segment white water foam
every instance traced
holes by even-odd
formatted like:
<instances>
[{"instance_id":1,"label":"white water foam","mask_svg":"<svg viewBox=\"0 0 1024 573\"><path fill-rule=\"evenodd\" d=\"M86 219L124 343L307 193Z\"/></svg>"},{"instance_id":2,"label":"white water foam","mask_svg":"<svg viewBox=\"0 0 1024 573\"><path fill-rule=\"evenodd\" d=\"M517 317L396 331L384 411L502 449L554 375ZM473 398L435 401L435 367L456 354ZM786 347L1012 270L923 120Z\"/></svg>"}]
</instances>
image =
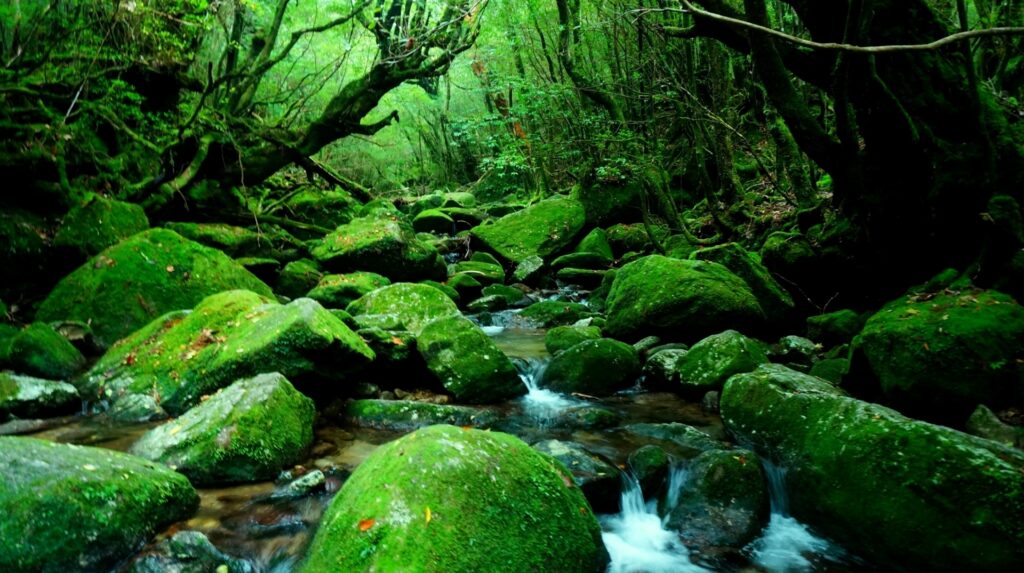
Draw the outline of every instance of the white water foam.
<instances>
[{"instance_id":1,"label":"white water foam","mask_svg":"<svg viewBox=\"0 0 1024 573\"><path fill-rule=\"evenodd\" d=\"M524 412L538 423L543 424L557 417L559 413L569 408L580 404L580 402L557 392L539 387L539 383L550 359L542 358L524 358L516 360L520 370L520 377L527 388L528 392L521 400Z\"/></svg>"},{"instance_id":2,"label":"white water foam","mask_svg":"<svg viewBox=\"0 0 1024 573\"><path fill-rule=\"evenodd\" d=\"M645 503L640 486L634 477L627 475L621 502L621 513L602 517L602 538L611 558L607 573L705 573L709 570L692 563L689 558L689 552L680 540L678 534L665 528L663 521L658 515L655 502Z\"/></svg>"}]
</instances>

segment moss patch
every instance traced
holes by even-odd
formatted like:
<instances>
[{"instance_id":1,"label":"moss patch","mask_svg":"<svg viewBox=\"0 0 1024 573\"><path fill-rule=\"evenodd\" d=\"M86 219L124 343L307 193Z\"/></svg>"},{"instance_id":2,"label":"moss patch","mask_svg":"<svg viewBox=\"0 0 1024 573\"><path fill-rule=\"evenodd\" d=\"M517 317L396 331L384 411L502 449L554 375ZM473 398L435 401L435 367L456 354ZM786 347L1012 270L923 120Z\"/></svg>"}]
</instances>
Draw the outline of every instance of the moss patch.
<instances>
[{"instance_id":1,"label":"moss patch","mask_svg":"<svg viewBox=\"0 0 1024 573\"><path fill-rule=\"evenodd\" d=\"M585 213L582 205L575 200L559 197L555 197L535 204L523 210L505 216L492 224L479 225L470 231L471 236L487 250L493 252L507 261L519 263L532 256L548 257L569 246L585 228Z\"/></svg>"}]
</instances>

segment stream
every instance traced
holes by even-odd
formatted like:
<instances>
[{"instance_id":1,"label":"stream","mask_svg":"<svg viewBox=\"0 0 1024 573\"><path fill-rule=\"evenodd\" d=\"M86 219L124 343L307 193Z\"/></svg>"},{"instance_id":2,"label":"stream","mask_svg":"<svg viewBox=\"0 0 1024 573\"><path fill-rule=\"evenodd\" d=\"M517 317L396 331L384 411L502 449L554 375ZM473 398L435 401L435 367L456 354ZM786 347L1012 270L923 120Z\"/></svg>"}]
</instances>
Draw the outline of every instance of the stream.
<instances>
[{"instance_id":1,"label":"stream","mask_svg":"<svg viewBox=\"0 0 1024 573\"><path fill-rule=\"evenodd\" d=\"M759 537L745 547L729 547L704 556L687 549L678 532L666 528L667 514L687 486L686 466L676 461L670 470L663 501L650 492L643 492L638 480L624 471L619 513L599 515L603 539L612 560L607 573L693 573L709 571L839 572L871 569L849 558L842 549L815 535L808 527L788 515L783 470L764 463L771 493L771 518ZM287 475L276 481L200 490L201 507L189 521L173 526L162 538L181 530L196 530L206 534L214 545L227 554L248 560L257 572L282 573L293 571L301 560L329 501L356 467L380 445L401 436L400 432L324 425L317 428L314 446L301 471L321 470L326 476L325 487L316 493L299 497L286 495ZM571 430L556 423L562 414L574 408L599 405L622 416L621 424L681 422L695 427L717 440L727 439L719 416L703 412L701 406L668 393L646 393L637 389L598 401L563 395L538 386L549 358L544 346L545 331L519 324L511 312L485 330L516 364L529 393L498 407L503 419L501 430L514 433L529 443L552 439L576 442L624 469L628 454L641 445L636 436L616 430ZM95 417L78 416L28 435L47 440L125 450L156 423L112 427Z\"/></svg>"}]
</instances>

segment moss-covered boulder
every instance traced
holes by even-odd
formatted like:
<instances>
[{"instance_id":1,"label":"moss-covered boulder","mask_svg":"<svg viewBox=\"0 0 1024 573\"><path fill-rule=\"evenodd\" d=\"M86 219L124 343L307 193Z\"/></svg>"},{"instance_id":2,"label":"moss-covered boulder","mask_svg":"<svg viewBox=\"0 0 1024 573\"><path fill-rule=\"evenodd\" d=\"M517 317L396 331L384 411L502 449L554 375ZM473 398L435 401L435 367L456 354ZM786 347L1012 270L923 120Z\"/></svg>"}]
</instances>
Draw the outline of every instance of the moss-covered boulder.
<instances>
[{"instance_id":1,"label":"moss-covered boulder","mask_svg":"<svg viewBox=\"0 0 1024 573\"><path fill-rule=\"evenodd\" d=\"M408 573L476 573L482 571L557 571L563 573L597 573L605 570L608 559L595 517L567 470L550 457L535 451L517 438L503 433L468 430L446 425L428 427L382 446L357 468L330 504L299 573L334 573L338 571L404 571Z\"/></svg>"},{"instance_id":2,"label":"moss-covered boulder","mask_svg":"<svg viewBox=\"0 0 1024 573\"><path fill-rule=\"evenodd\" d=\"M546 258L570 246L583 230L585 223L585 213L582 205L575 200L561 197L555 197L535 204L521 211L507 215L491 224L480 225L470 231L471 237L485 249L510 262L519 263L532 256Z\"/></svg>"},{"instance_id":3,"label":"moss-covered boulder","mask_svg":"<svg viewBox=\"0 0 1024 573\"><path fill-rule=\"evenodd\" d=\"M102 449L59 444L28 438L0 437L0 515L0 569L8 573L64 573L70 571L107 571L136 550L154 534L173 522L189 518L199 504L199 498L185 477L165 467L133 456Z\"/></svg>"},{"instance_id":4,"label":"moss-covered boulder","mask_svg":"<svg viewBox=\"0 0 1024 573\"><path fill-rule=\"evenodd\" d=\"M826 347L830 347L851 342L854 337L863 329L867 317L849 309L845 309L820 315L811 316L806 319L807 337L815 342L819 343Z\"/></svg>"},{"instance_id":5,"label":"moss-covered boulder","mask_svg":"<svg viewBox=\"0 0 1024 573\"><path fill-rule=\"evenodd\" d=\"M81 400L75 387L66 383L0 372L0 422L6 421L9 417L30 418L49 417L72 413L81 409Z\"/></svg>"},{"instance_id":6,"label":"moss-covered boulder","mask_svg":"<svg viewBox=\"0 0 1024 573\"><path fill-rule=\"evenodd\" d=\"M616 224L606 228L606 237L615 254L616 258L620 258L628 252L643 253L651 250L652 244L644 225L639 223L631 224ZM668 229L663 226L652 226L652 230L659 242L665 240L669 235Z\"/></svg>"},{"instance_id":7,"label":"moss-covered boulder","mask_svg":"<svg viewBox=\"0 0 1024 573\"><path fill-rule=\"evenodd\" d=\"M1002 443L1009 446L1020 448L1024 448L1024 426L1016 426L1008 424L1002 420L993 412L984 405L979 405L966 422L966 431L970 434Z\"/></svg>"},{"instance_id":8,"label":"moss-covered boulder","mask_svg":"<svg viewBox=\"0 0 1024 573\"><path fill-rule=\"evenodd\" d=\"M574 252L579 253L588 253L596 255L600 257L610 264L614 259L614 253L608 239L607 232L601 228L595 228L584 237L575 248Z\"/></svg>"},{"instance_id":9,"label":"moss-covered boulder","mask_svg":"<svg viewBox=\"0 0 1024 573\"><path fill-rule=\"evenodd\" d=\"M33 323L0 343L0 368L9 368L19 373L50 379L64 380L70 378L84 368L86 361L82 354L67 340L47 324Z\"/></svg>"},{"instance_id":10,"label":"moss-covered boulder","mask_svg":"<svg viewBox=\"0 0 1024 573\"><path fill-rule=\"evenodd\" d=\"M505 280L505 272L503 266L479 261L463 261L449 266L449 275L464 274L471 276L478 281L480 285L485 286L493 284L502 284Z\"/></svg>"},{"instance_id":11,"label":"moss-covered boulder","mask_svg":"<svg viewBox=\"0 0 1024 573\"><path fill-rule=\"evenodd\" d=\"M679 348L664 348L650 354L643 365L644 386L650 390L667 391L678 391L680 387L679 380L678 363L687 353L689 349Z\"/></svg>"},{"instance_id":12,"label":"moss-covered boulder","mask_svg":"<svg viewBox=\"0 0 1024 573\"><path fill-rule=\"evenodd\" d=\"M427 279L443 280L446 276L445 265L434 247L417 239L411 226L398 215L381 215L356 218L347 224L340 226L312 249L312 256L329 271L337 273L360 271L373 272L387 277L393 281L413 281Z\"/></svg>"},{"instance_id":13,"label":"moss-covered boulder","mask_svg":"<svg viewBox=\"0 0 1024 573\"><path fill-rule=\"evenodd\" d=\"M659 445L675 456L685 459L693 458L706 451L721 449L723 444L715 440L708 434L695 427L686 424L674 423L636 423L625 426L623 431L631 441Z\"/></svg>"},{"instance_id":14,"label":"moss-covered boulder","mask_svg":"<svg viewBox=\"0 0 1024 573\"><path fill-rule=\"evenodd\" d=\"M542 384L546 388L565 393L577 392L594 396L607 396L632 386L640 373L640 365L636 351L632 346L613 339L597 339L584 341L563 351L552 359L543 375Z\"/></svg>"},{"instance_id":15,"label":"moss-covered boulder","mask_svg":"<svg viewBox=\"0 0 1024 573\"><path fill-rule=\"evenodd\" d=\"M91 324L97 344L105 348L167 312L191 308L209 295L231 289L246 289L265 296L273 295L269 287L222 252L200 245L166 229L150 229L105 250L62 280L39 307L36 319L43 322L74 320Z\"/></svg>"},{"instance_id":16,"label":"moss-covered boulder","mask_svg":"<svg viewBox=\"0 0 1024 573\"><path fill-rule=\"evenodd\" d=\"M847 397L828 383L777 365L766 365L753 372L730 378L721 396L721 415L729 431L764 457L785 468L791 513L849 549L878 563L890 564L894 569L938 571L1015 571L1024 557L1024 457L1024 452L936 425L909 419L887 408Z\"/></svg>"},{"instance_id":17,"label":"moss-covered boulder","mask_svg":"<svg viewBox=\"0 0 1024 573\"><path fill-rule=\"evenodd\" d=\"M172 312L154 321L110 349L85 376L80 386L84 394L92 398L116 400L126 394L148 394L156 397L163 408L172 415L179 415L199 402L204 395L211 394L237 380L270 371L279 372L296 382L311 378L336 381L348 372L372 361L375 355L364 342L338 318L311 299L298 299L284 306L249 291L229 291L206 298L190 312Z\"/></svg>"},{"instance_id":18,"label":"moss-covered boulder","mask_svg":"<svg viewBox=\"0 0 1024 573\"><path fill-rule=\"evenodd\" d=\"M328 191L312 188L308 188L296 194L288 200L287 205L288 210L295 219L328 229L334 229L351 221L361 204L347 192L339 188Z\"/></svg>"},{"instance_id":19,"label":"moss-covered boulder","mask_svg":"<svg viewBox=\"0 0 1024 573\"><path fill-rule=\"evenodd\" d=\"M209 247L221 250L233 258L255 256L261 253L261 238L259 233L245 228L219 223L174 222L163 225L167 228L186 238Z\"/></svg>"},{"instance_id":20,"label":"moss-covered boulder","mask_svg":"<svg viewBox=\"0 0 1024 573\"><path fill-rule=\"evenodd\" d=\"M421 212L414 217L412 222L413 228L416 232L425 232L437 234L453 234L456 229L454 219L446 213L438 209L428 209Z\"/></svg>"},{"instance_id":21,"label":"moss-covered boulder","mask_svg":"<svg viewBox=\"0 0 1024 573\"><path fill-rule=\"evenodd\" d=\"M459 315L458 307L444 292L427 284L396 283L375 290L350 303L346 309L363 327L377 327L393 330L406 330L418 335L426 324L438 318Z\"/></svg>"},{"instance_id":22,"label":"moss-covered boulder","mask_svg":"<svg viewBox=\"0 0 1024 573\"><path fill-rule=\"evenodd\" d=\"M612 261L599 254L584 252L573 252L561 256L553 260L549 266L552 271L559 271L568 268L595 270L603 270L608 268Z\"/></svg>"},{"instance_id":23,"label":"moss-covered boulder","mask_svg":"<svg viewBox=\"0 0 1024 573\"><path fill-rule=\"evenodd\" d=\"M195 486L267 480L274 478L284 468L301 461L312 442L315 411L313 401L299 393L281 373L271 373L237 381L177 418L147 432L129 449L132 454L167 465L186 476Z\"/></svg>"},{"instance_id":24,"label":"moss-covered boulder","mask_svg":"<svg viewBox=\"0 0 1024 573\"><path fill-rule=\"evenodd\" d=\"M322 277L318 283L306 296L320 303L326 307L344 309L353 301L377 289L392 284L389 279L379 274L367 272L357 272L346 274L333 274Z\"/></svg>"},{"instance_id":25,"label":"moss-covered boulder","mask_svg":"<svg viewBox=\"0 0 1024 573\"><path fill-rule=\"evenodd\" d=\"M760 365L768 362L768 358L760 343L736 331L730 330L706 338L697 343L674 364L679 384L678 391L694 398L699 398L709 391L720 390L728 378L733 375L752 371Z\"/></svg>"},{"instance_id":26,"label":"moss-covered boulder","mask_svg":"<svg viewBox=\"0 0 1024 573\"><path fill-rule=\"evenodd\" d=\"M522 395L527 391L514 364L476 324L460 316L450 316L430 322L422 329L417 340L417 349L427 364L428 368L456 401L467 403L495 403Z\"/></svg>"},{"instance_id":27,"label":"moss-covered boulder","mask_svg":"<svg viewBox=\"0 0 1024 573\"><path fill-rule=\"evenodd\" d=\"M586 340L593 340L601 338L601 328L594 326L583 326L567 325L565 326L559 326L549 329L545 336L545 347L550 354L554 355Z\"/></svg>"},{"instance_id":28,"label":"moss-covered boulder","mask_svg":"<svg viewBox=\"0 0 1024 573\"><path fill-rule=\"evenodd\" d=\"M93 256L127 238L149 228L149 221L141 206L92 195L89 199L81 204L74 206L64 218L53 240L54 246L72 251L81 260Z\"/></svg>"},{"instance_id":29,"label":"moss-covered boulder","mask_svg":"<svg viewBox=\"0 0 1024 573\"><path fill-rule=\"evenodd\" d=\"M979 403L995 407L1010 403L1024 394L1024 309L1010 297L994 291L972 291L924 297L904 297L887 305L869 319L860 335L855 340L850 375L855 382L879 389L887 402L902 411L929 420L961 424Z\"/></svg>"},{"instance_id":30,"label":"moss-covered boulder","mask_svg":"<svg viewBox=\"0 0 1024 573\"><path fill-rule=\"evenodd\" d=\"M533 448L558 460L572 473L575 484L579 487L595 512L602 513L614 513L618 510L621 497L622 481L619 469L609 461L585 448L582 444L553 439L549 439L533 444Z\"/></svg>"},{"instance_id":31,"label":"moss-covered boulder","mask_svg":"<svg viewBox=\"0 0 1024 573\"><path fill-rule=\"evenodd\" d=\"M745 282L757 299L769 321L784 321L794 310L794 302L790 293L777 282L768 270L761 264L759 256L748 251L736 243L728 243L698 250L689 255L691 259L715 262L721 264Z\"/></svg>"},{"instance_id":32,"label":"moss-covered boulder","mask_svg":"<svg viewBox=\"0 0 1024 573\"><path fill-rule=\"evenodd\" d=\"M301 298L318 285L324 275L319 266L316 262L308 259L301 259L296 261L289 262L280 272L275 283L275 292L289 298Z\"/></svg>"},{"instance_id":33,"label":"moss-covered boulder","mask_svg":"<svg viewBox=\"0 0 1024 573\"><path fill-rule=\"evenodd\" d=\"M546 300L532 304L519 313L519 317L542 328L549 328L562 325L568 325L593 315L589 308L585 305L578 303L550 300Z\"/></svg>"},{"instance_id":34,"label":"moss-covered boulder","mask_svg":"<svg viewBox=\"0 0 1024 573\"><path fill-rule=\"evenodd\" d=\"M592 289L598 287L602 282L608 271L604 270L585 269L571 268L563 268L557 271L556 276L557 280L565 284L578 285L585 289Z\"/></svg>"},{"instance_id":35,"label":"moss-covered boulder","mask_svg":"<svg viewBox=\"0 0 1024 573\"><path fill-rule=\"evenodd\" d=\"M745 282L723 266L713 262L673 259L653 254L628 264L617 271L607 299L608 322L605 331L611 336L624 340L635 340L647 335L656 335L668 340L692 341L732 328L757 329L764 323L765 315L759 303Z\"/></svg>"},{"instance_id":36,"label":"moss-covered boulder","mask_svg":"<svg viewBox=\"0 0 1024 573\"><path fill-rule=\"evenodd\" d=\"M544 259L538 255L532 255L527 257L518 263L513 271L513 277L516 282L533 284L541 278L544 267Z\"/></svg>"},{"instance_id":37,"label":"moss-covered boulder","mask_svg":"<svg viewBox=\"0 0 1024 573\"><path fill-rule=\"evenodd\" d=\"M252 563L226 554L217 549L202 532L191 530L176 532L171 538L163 540L139 556L128 565L118 570L124 573L253 573L258 570Z\"/></svg>"},{"instance_id":38,"label":"moss-covered boulder","mask_svg":"<svg viewBox=\"0 0 1024 573\"><path fill-rule=\"evenodd\" d=\"M683 541L688 547L702 549L718 547L741 547L752 541L767 523L770 507L766 478L759 461L753 453L741 450L713 450L702 453L688 463L686 484L682 487L677 504L667 515L666 526L681 533Z\"/></svg>"},{"instance_id":39,"label":"moss-covered boulder","mask_svg":"<svg viewBox=\"0 0 1024 573\"><path fill-rule=\"evenodd\" d=\"M446 404L438 404L408 400L390 400L364 399L347 402L344 411L344 418L347 423L360 427L366 427L391 431L408 431L432 425L447 424L463 427L487 428L495 424L499 419L497 414L491 410Z\"/></svg>"},{"instance_id":40,"label":"moss-covered boulder","mask_svg":"<svg viewBox=\"0 0 1024 573\"><path fill-rule=\"evenodd\" d=\"M657 445L649 444L640 447L630 453L627 459L627 465L631 473L635 476L641 487L641 491L652 492L657 491L665 482L668 476L672 461L667 452Z\"/></svg>"}]
</instances>

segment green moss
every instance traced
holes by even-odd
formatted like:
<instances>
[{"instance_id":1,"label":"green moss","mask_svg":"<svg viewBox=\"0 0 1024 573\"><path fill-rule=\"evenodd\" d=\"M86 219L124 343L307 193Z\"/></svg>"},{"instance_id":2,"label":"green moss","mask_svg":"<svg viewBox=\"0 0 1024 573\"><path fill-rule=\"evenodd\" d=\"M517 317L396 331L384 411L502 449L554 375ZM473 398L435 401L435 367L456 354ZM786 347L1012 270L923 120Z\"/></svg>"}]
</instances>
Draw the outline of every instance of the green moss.
<instances>
[{"instance_id":1,"label":"green moss","mask_svg":"<svg viewBox=\"0 0 1024 573\"><path fill-rule=\"evenodd\" d=\"M598 270L574 268L569 267L558 270L556 274L556 278L563 283L581 286L583 288L594 288L600 285L608 271L604 270Z\"/></svg>"},{"instance_id":2,"label":"green moss","mask_svg":"<svg viewBox=\"0 0 1024 573\"><path fill-rule=\"evenodd\" d=\"M586 340L601 339L601 329L594 326L559 326L549 329L545 336L545 346L549 353L554 355Z\"/></svg>"},{"instance_id":3,"label":"green moss","mask_svg":"<svg viewBox=\"0 0 1024 573\"><path fill-rule=\"evenodd\" d=\"M350 313L365 327L378 327L390 330L407 330L417 335L431 321L442 317L458 315L459 311L455 303L444 293L438 289L428 285L407 283L396 283L373 291L351 303L346 310Z\"/></svg>"},{"instance_id":4,"label":"green moss","mask_svg":"<svg viewBox=\"0 0 1024 573\"><path fill-rule=\"evenodd\" d=\"M208 297L191 312L170 313L146 326L110 349L82 380L82 391L96 398L116 398L126 393L153 395L170 414L177 415L198 403L204 394L209 394L237 380L269 371L279 372L292 379L310 375L337 379L353 369L369 363L375 356L359 337L331 313L310 299L299 299L287 305L280 305L249 291L230 291Z\"/></svg>"},{"instance_id":5,"label":"green moss","mask_svg":"<svg viewBox=\"0 0 1024 573\"><path fill-rule=\"evenodd\" d=\"M452 234L455 229L455 222L452 217L444 212L437 209L428 209L421 212L415 216L412 223L413 227L416 232L426 232L438 234Z\"/></svg>"},{"instance_id":6,"label":"green moss","mask_svg":"<svg viewBox=\"0 0 1024 573\"><path fill-rule=\"evenodd\" d=\"M799 233L790 233L778 231L773 233L767 237L760 251L762 262L766 267L786 276L792 275L796 270L810 266L817 257L815 250L808 239Z\"/></svg>"},{"instance_id":7,"label":"green moss","mask_svg":"<svg viewBox=\"0 0 1024 573\"><path fill-rule=\"evenodd\" d=\"M1024 555L1024 452L943 427L909 419L885 407L849 398L824 381L775 365L765 365L754 372L731 377L721 396L721 413L728 430L744 443L787 470L786 479L792 514L848 548L876 562L907 570L950 571L1015 571Z\"/></svg>"},{"instance_id":8,"label":"green moss","mask_svg":"<svg viewBox=\"0 0 1024 573\"><path fill-rule=\"evenodd\" d=\"M505 279L505 272L502 266L480 261L462 261L451 266L449 269L450 274L466 274L471 276L477 280L481 285L500 284L504 283Z\"/></svg>"},{"instance_id":9,"label":"green moss","mask_svg":"<svg viewBox=\"0 0 1024 573\"><path fill-rule=\"evenodd\" d=\"M600 538L600 528L587 503L564 467L510 435L433 425L378 448L349 478L326 512L300 573L348 571L476 573L483 571L547 571L596 573L604 570L608 559Z\"/></svg>"},{"instance_id":10,"label":"green moss","mask_svg":"<svg viewBox=\"0 0 1024 573\"><path fill-rule=\"evenodd\" d=\"M420 333L417 340L417 349L427 364L428 368L449 393L459 402L470 403L495 403L525 394L526 389L514 364L476 324L460 316L451 316L438 319L427 324Z\"/></svg>"},{"instance_id":11,"label":"green moss","mask_svg":"<svg viewBox=\"0 0 1024 573\"><path fill-rule=\"evenodd\" d=\"M186 478L168 469L136 457L107 450L59 444L27 438L0 437L0 504L0 570L11 573L63 573L67 571L109 570L139 547L155 533L175 521L187 519L198 506L199 498Z\"/></svg>"},{"instance_id":12,"label":"green moss","mask_svg":"<svg viewBox=\"0 0 1024 573\"><path fill-rule=\"evenodd\" d=\"M73 413L81 408L81 401L77 391L71 384L0 372L0 422L11 416L22 418L46 417Z\"/></svg>"},{"instance_id":13,"label":"green moss","mask_svg":"<svg viewBox=\"0 0 1024 573\"><path fill-rule=\"evenodd\" d=\"M487 285L482 290L482 296L501 296L506 302L508 306L512 306L521 302L525 298L525 293L521 290L512 286L500 285Z\"/></svg>"},{"instance_id":14,"label":"green moss","mask_svg":"<svg viewBox=\"0 0 1024 573\"><path fill-rule=\"evenodd\" d=\"M825 346L829 347L850 342L862 329L867 318L848 308L830 313L808 317L806 321L808 338Z\"/></svg>"},{"instance_id":15,"label":"green moss","mask_svg":"<svg viewBox=\"0 0 1024 573\"><path fill-rule=\"evenodd\" d=\"M316 262L306 259L302 259L289 263L282 269L277 278L275 285L275 292L290 298L297 298L302 297L315 288L324 276Z\"/></svg>"},{"instance_id":16,"label":"green moss","mask_svg":"<svg viewBox=\"0 0 1024 573\"><path fill-rule=\"evenodd\" d=\"M377 273L361 272L346 274L324 276L312 290L308 292L307 296L330 308L344 308L353 301L379 288L391 284L390 280Z\"/></svg>"},{"instance_id":17,"label":"green moss","mask_svg":"<svg viewBox=\"0 0 1024 573\"><path fill-rule=\"evenodd\" d=\"M594 396L606 396L634 385L640 373L640 366L636 351L630 345L611 339L598 339L580 342L554 357L546 369L541 382L543 386L564 393L578 392Z\"/></svg>"},{"instance_id":18,"label":"green moss","mask_svg":"<svg viewBox=\"0 0 1024 573\"><path fill-rule=\"evenodd\" d=\"M601 255L587 252L581 253L576 252L564 255L557 258L550 263L550 269L556 271L567 268L588 269L605 269L610 265L611 261Z\"/></svg>"},{"instance_id":19,"label":"green moss","mask_svg":"<svg viewBox=\"0 0 1024 573\"><path fill-rule=\"evenodd\" d=\"M82 257L90 257L117 243L149 228L149 221L141 206L108 199L93 194L87 201L72 208L62 222L54 239L55 246L71 249Z\"/></svg>"},{"instance_id":20,"label":"green moss","mask_svg":"<svg viewBox=\"0 0 1024 573\"><path fill-rule=\"evenodd\" d=\"M259 234L248 229L220 223L200 223L180 222L166 224L165 227L188 239L212 248L215 248L224 252L234 258L259 254L261 238Z\"/></svg>"},{"instance_id":21,"label":"green moss","mask_svg":"<svg viewBox=\"0 0 1024 573\"><path fill-rule=\"evenodd\" d=\"M764 323L765 317L761 307L745 282L721 265L711 262L673 259L653 254L628 264L617 271L607 299L608 322L607 331L611 336L625 340L635 340L647 335L656 335L668 340L691 341L732 328L757 329Z\"/></svg>"},{"instance_id":22,"label":"green moss","mask_svg":"<svg viewBox=\"0 0 1024 573\"><path fill-rule=\"evenodd\" d=\"M443 262L434 247L415 238L412 227L398 215L392 214L359 218L339 227L312 249L312 256L330 271L344 273L358 271L376 272L394 281L407 281L427 279L443 279L446 275Z\"/></svg>"},{"instance_id":23,"label":"green moss","mask_svg":"<svg viewBox=\"0 0 1024 573\"><path fill-rule=\"evenodd\" d=\"M4 344L6 351L0 354L6 354L6 359L0 355L0 367L7 367L21 373L44 378L62 380L69 379L85 367L86 361L82 354L67 340L47 324L34 323L19 331Z\"/></svg>"},{"instance_id":24,"label":"green moss","mask_svg":"<svg viewBox=\"0 0 1024 573\"><path fill-rule=\"evenodd\" d=\"M760 262L759 258L736 243L727 243L713 247L696 250L690 257L696 260L712 261L720 264L745 281L757 299L770 321L783 321L794 309L794 303L790 294L773 278L771 274Z\"/></svg>"},{"instance_id":25,"label":"green moss","mask_svg":"<svg viewBox=\"0 0 1024 573\"><path fill-rule=\"evenodd\" d=\"M636 223L634 224L616 224L606 229L607 239L617 258L622 258L627 252L649 252L652 248L652 244L643 224ZM652 228L659 242L665 240L670 233L665 226L653 226Z\"/></svg>"},{"instance_id":26,"label":"green moss","mask_svg":"<svg viewBox=\"0 0 1024 573\"><path fill-rule=\"evenodd\" d=\"M267 296L272 294L270 288L220 251L199 245L165 229L153 229L134 236L104 251L62 280L40 306L35 319L44 322L75 320L90 324L100 347L107 347L166 312L191 308L209 295L226 290L242 288Z\"/></svg>"},{"instance_id":27,"label":"green moss","mask_svg":"<svg viewBox=\"0 0 1024 573\"><path fill-rule=\"evenodd\" d=\"M1024 371L1024 309L1010 297L998 292L973 290L930 297L904 297L887 305L869 319L861 333L855 340L850 375L862 383L875 382L887 400L900 409L931 420L961 423L980 402L995 407L1020 397L1020 384Z\"/></svg>"},{"instance_id":28,"label":"green moss","mask_svg":"<svg viewBox=\"0 0 1024 573\"><path fill-rule=\"evenodd\" d=\"M579 253L591 253L599 256L607 262L611 262L614 258L614 253L608 241L607 232L601 228L595 228L584 237L575 248L574 252Z\"/></svg>"},{"instance_id":29,"label":"green moss","mask_svg":"<svg viewBox=\"0 0 1024 573\"><path fill-rule=\"evenodd\" d=\"M675 362L675 375L678 379L680 391L695 398L699 398L709 391L721 389L727 379L733 375L753 371L756 367L769 361L760 343L733 330L729 330L706 338L697 343Z\"/></svg>"},{"instance_id":30,"label":"green moss","mask_svg":"<svg viewBox=\"0 0 1024 573\"><path fill-rule=\"evenodd\" d=\"M317 189L308 189L297 194L289 200L287 204L289 212L297 219L328 229L334 229L351 221L359 204L350 194L340 188L329 191L324 191Z\"/></svg>"},{"instance_id":31,"label":"green moss","mask_svg":"<svg viewBox=\"0 0 1024 573\"><path fill-rule=\"evenodd\" d=\"M298 392L285 377L277 372L240 380L221 390L174 420L150 430L133 445L130 452L135 455L164 464L187 476L194 485L206 485L267 480L274 478L284 468L301 461L313 440L313 424L315 409L312 401Z\"/></svg>"},{"instance_id":32,"label":"green moss","mask_svg":"<svg viewBox=\"0 0 1024 573\"><path fill-rule=\"evenodd\" d=\"M470 426L480 428L490 427L498 421L498 415L493 411L469 407L444 404L436 404L404 400L354 400L347 403L344 412L345 421L356 426L395 431L407 431L437 424L449 424L462 427Z\"/></svg>"},{"instance_id":33,"label":"green moss","mask_svg":"<svg viewBox=\"0 0 1024 573\"><path fill-rule=\"evenodd\" d=\"M522 211L507 215L494 223L481 225L471 230L470 235L488 250L508 261L519 263L531 256L539 256L545 258L571 245L584 228L585 216L583 206L575 200L559 197L555 197L535 204Z\"/></svg>"},{"instance_id":34,"label":"green moss","mask_svg":"<svg viewBox=\"0 0 1024 573\"><path fill-rule=\"evenodd\" d=\"M540 301L529 306L522 311L519 316L544 328L570 324L592 315L588 307L583 304L559 301Z\"/></svg>"}]
</instances>

